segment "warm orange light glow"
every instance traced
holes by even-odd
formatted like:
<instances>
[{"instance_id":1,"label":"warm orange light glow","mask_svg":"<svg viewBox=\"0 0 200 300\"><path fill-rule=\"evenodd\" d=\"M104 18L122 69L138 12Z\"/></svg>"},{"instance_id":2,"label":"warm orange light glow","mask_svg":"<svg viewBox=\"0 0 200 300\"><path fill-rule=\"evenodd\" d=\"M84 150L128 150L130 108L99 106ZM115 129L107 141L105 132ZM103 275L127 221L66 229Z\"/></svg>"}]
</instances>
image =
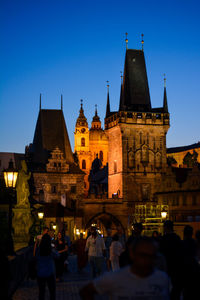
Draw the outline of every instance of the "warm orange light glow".
<instances>
[{"instance_id":1,"label":"warm orange light glow","mask_svg":"<svg viewBox=\"0 0 200 300\"><path fill-rule=\"evenodd\" d=\"M11 187L15 188L18 174L18 172L9 171L5 171L4 174L4 178L6 186L7 187Z\"/></svg>"},{"instance_id":2,"label":"warm orange light glow","mask_svg":"<svg viewBox=\"0 0 200 300\"><path fill-rule=\"evenodd\" d=\"M56 229L57 226L55 224L52 226L53 230L57 230Z\"/></svg>"},{"instance_id":3,"label":"warm orange light glow","mask_svg":"<svg viewBox=\"0 0 200 300\"><path fill-rule=\"evenodd\" d=\"M38 212L38 217L39 219L43 219L44 215L44 213L42 212Z\"/></svg>"},{"instance_id":4,"label":"warm orange light glow","mask_svg":"<svg viewBox=\"0 0 200 300\"><path fill-rule=\"evenodd\" d=\"M162 219L165 219L167 216L167 211L161 211L161 215Z\"/></svg>"},{"instance_id":5,"label":"warm orange light glow","mask_svg":"<svg viewBox=\"0 0 200 300\"><path fill-rule=\"evenodd\" d=\"M10 187L15 188L17 179L18 173L14 168L12 158L9 162L9 165L7 169L5 169L3 173L4 173L4 178L6 186L6 187L10 188L12 188Z\"/></svg>"}]
</instances>

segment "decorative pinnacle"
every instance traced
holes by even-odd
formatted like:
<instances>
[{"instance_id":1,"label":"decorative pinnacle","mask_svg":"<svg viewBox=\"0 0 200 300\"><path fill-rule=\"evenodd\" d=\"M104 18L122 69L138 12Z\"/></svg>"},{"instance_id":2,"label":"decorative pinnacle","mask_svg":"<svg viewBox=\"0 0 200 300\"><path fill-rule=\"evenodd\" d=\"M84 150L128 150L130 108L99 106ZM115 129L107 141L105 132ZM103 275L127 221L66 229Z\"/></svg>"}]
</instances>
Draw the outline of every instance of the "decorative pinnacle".
<instances>
[{"instance_id":1,"label":"decorative pinnacle","mask_svg":"<svg viewBox=\"0 0 200 300\"><path fill-rule=\"evenodd\" d=\"M128 49L128 33L127 32L125 33L126 37L125 41L126 43L126 49Z\"/></svg>"},{"instance_id":2,"label":"decorative pinnacle","mask_svg":"<svg viewBox=\"0 0 200 300\"><path fill-rule=\"evenodd\" d=\"M63 95L61 93L61 110L63 110Z\"/></svg>"},{"instance_id":3,"label":"decorative pinnacle","mask_svg":"<svg viewBox=\"0 0 200 300\"><path fill-rule=\"evenodd\" d=\"M107 92L109 92L109 85L110 87L109 82L108 80L106 81L107 85Z\"/></svg>"},{"instance_id":4,"label":"decorative pinnacle","mask_svg":"<svg viewBox=\"0 0 200 300\"><path fill-rule=\"evenodd\" d=\"M97 104L95 104L95 116L97 116Z\"/></svg>"},{"instance_id":5,"label":"decorative pinnacle","mask_svg":"<svg viewBox=\"0 0 200 300\"><path fill-rule=\"evenodd\" d=\"M143 37L144 39L144 34L141 34L142 40L141 39L142 48L142 52L144 49L144 42Z\"/></svg>"},{"instance_id":6,"label":"decorative pinnacle","mask_svg":"<svg viewBox=\"0 0 200 300\"><path fill-rule=\"evenodd\" d=\"M166 74L165 73L163 74L164 78L164 87L166 87Z\"/></svg>"},{"instance_id":7,"label":"decorative pinnacle","mask_svg":"<svg viewBox=\"0 0 200 300\"><path fill-rule=\"evenodd\" d=\"M81 108L82 110L83 103L83 99L80 100L81 104Z\"/></svg>"},{"instance_id":8,"label":"decorative pinnacle","mask_svg":"<svg viewBox=\"0 0 200 300\"><path fill-rule=\"evenodd\" d=\"M121 84L123 84L123 73L124 72L120 71L121 75L120 74L121 80Z\"/></svg>"}]
</instances>

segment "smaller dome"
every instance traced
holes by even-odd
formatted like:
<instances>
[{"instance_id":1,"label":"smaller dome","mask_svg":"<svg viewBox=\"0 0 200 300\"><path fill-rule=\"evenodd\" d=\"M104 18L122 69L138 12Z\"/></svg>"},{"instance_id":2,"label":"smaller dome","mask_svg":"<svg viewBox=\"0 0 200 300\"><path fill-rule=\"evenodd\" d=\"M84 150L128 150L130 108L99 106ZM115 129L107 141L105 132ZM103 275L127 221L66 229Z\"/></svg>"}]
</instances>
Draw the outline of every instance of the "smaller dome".
<instances>
[{"instance_id":1,"label":"smaller dome","mask_svg":"<svg viewBox=\"0 0 200 300\"><path fill-rule=\"evenodd\" d=\"M95 105L95 116L93 118L91 126L91 130L102 130L101 125L100 117L98 116L97 111L97 105Z\"/></svg>"}]
</instances>

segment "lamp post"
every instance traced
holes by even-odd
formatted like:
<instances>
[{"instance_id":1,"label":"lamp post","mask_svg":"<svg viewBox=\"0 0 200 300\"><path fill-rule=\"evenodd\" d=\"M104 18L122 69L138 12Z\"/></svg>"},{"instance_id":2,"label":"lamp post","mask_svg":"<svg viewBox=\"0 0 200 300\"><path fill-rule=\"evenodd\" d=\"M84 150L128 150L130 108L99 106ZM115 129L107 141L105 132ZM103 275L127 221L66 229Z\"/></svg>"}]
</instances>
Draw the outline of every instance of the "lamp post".
<instances>
[{"instance_id":1,"label":"lamp post","mask_svg":"<svg viewBox=\"0 0 200 300\"><path fill-rule=\"evenodd\" d=\"M9 207L8 222L9 240L9 251L13 252L13 248L12 233L12 209L13 199L15 196L15 190L17 179L18 173L16 169L14 168L12 159L10 159L8 168L3 170L4 176L4 178L6 186L9 190Z\"/></svg>"},{"instance_id":2,"label":"lamp post","mask_svg":"<svg viewBox=\"0 0 200 300\"><path fill-rule=\"evenodd\" d=\"M42 226L42 221L44 216L44 212L38 212L38 216L40 223L40 235L41 233L42 227L41 224Z\"/></svg>"},{"instance_id":3,"label":"lamp post","mask_svg":"<svg viewBox=\"0 0 200 300\"><path fill-rule=\"evenodd\" d=\"M167 211L164 207L161 211L161 215L162 221L165 221L167 217Z\"/></svg>"}]
</instances>

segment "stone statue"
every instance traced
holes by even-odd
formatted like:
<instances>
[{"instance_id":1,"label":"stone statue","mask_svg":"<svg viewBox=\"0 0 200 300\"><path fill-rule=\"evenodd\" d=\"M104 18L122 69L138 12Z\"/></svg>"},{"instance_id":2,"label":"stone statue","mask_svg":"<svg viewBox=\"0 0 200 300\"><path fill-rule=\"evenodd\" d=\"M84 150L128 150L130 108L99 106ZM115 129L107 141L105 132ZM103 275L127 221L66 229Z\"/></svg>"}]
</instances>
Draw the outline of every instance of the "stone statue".
<instances>
[{"instance_id":1,"label":"stone statue","mask_svg":"<svg viewBox=\"0 0 200 300\"><path fill-rule=\"evenodd\" d=\"M31 214L31 212L29 200L29 194L30 196L29 187L28 180L29 180L31 176L31 175L30 171L28 174L27 166L25 160L21 161L21 169L19 172L18 176L16 189L17 193L17 203L13 209L13 214L12 225L14 230L13 231L13 238L15 251L22 248L27 246L30 238L29 230L33 222Z\"/></svg>"},{"instance_id":2,"label":"stone statue","mask_svg":"<svg viewBox=\"0 0 200 300\"><path fill-rule=\"evenodd\" d=\"M19 172L18 176L16 189L17 191L17 205L14 207L25 207L30 206L28 197L30 196L28 180L29 180L31 176L31 172L27 173L27 166L25 160L22 160L21 165L22 167L20 171Z\"/></svg>"}]
</instances>

